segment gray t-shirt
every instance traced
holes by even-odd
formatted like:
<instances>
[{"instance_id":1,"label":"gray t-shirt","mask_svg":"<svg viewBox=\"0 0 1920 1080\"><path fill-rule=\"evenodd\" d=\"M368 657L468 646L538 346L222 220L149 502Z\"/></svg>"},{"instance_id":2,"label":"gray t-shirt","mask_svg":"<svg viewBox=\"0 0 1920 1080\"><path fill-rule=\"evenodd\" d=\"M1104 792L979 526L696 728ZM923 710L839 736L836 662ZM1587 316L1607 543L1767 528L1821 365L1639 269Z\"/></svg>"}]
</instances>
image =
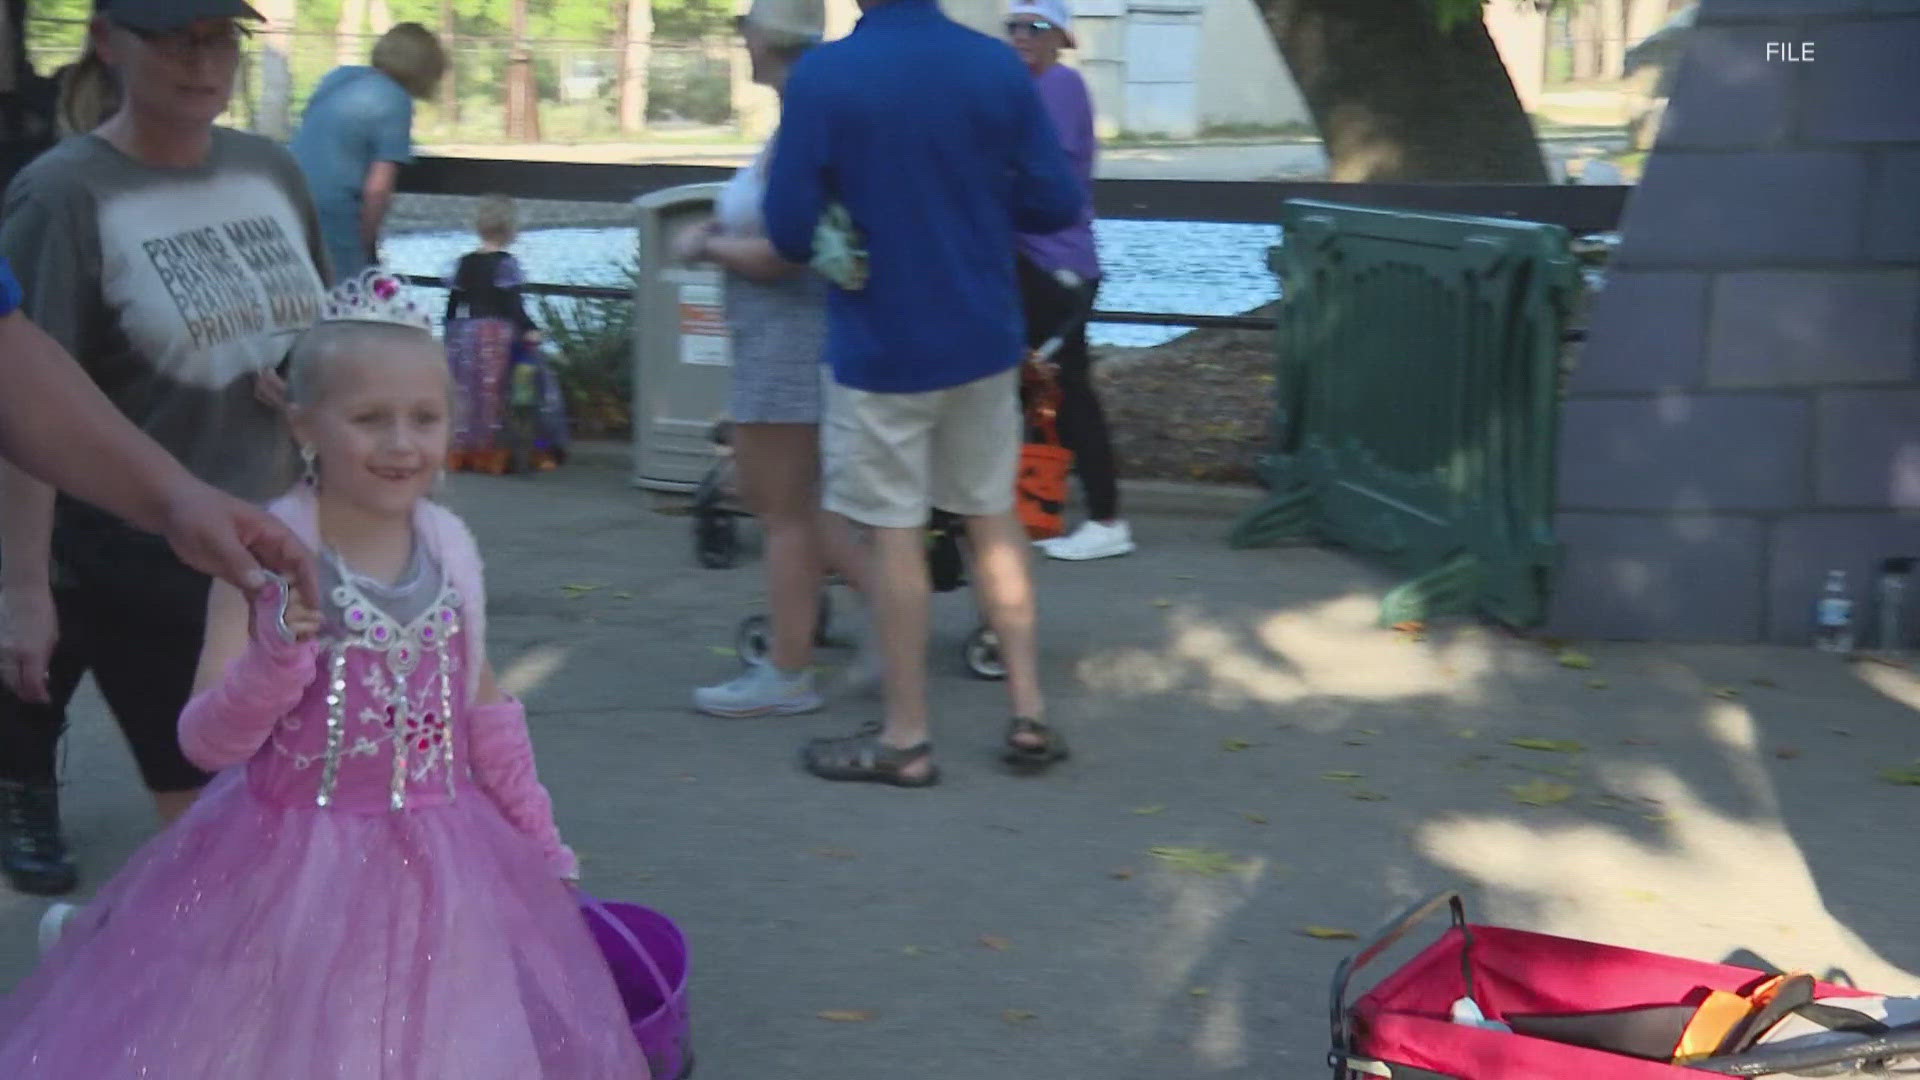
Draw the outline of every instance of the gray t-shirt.
<instances>
[{"instance_id":1,"label":"gray t-shirt","mask_svg":"<svg viewBox=\"0 0 1920 1080\"><path fill-rule=\"evenodd\" d=\"M31 163L9 184L0 221L0 253L12 262L24 288L23 312L70 351L117 407L199 476L238 497L259 501L281 493L292 481L291 441L280 415L256 398L254 375L281 364L297 335L316 320L323 298L324 258L306 185L288 152L266 138L218 128L206 163L190 168L154 168L135 161L96 135L73 136ZM63 498L60 509L62 522L87 511Z\"/></svg>"}]
</instances>

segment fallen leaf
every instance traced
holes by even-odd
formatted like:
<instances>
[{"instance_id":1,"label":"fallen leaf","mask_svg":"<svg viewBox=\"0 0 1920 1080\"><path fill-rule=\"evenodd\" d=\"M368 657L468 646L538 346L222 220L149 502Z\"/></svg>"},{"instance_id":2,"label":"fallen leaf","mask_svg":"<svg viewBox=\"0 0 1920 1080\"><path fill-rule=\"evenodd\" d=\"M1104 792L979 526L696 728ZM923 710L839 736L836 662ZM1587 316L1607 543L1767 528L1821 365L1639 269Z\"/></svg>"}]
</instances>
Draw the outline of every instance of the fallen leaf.
<instances>
[{"instance_id":1,"label":"fallen leaf","mask_svg":"<svg viewBox=\"0 0 1920 1080\"><path fill-rule=\"evenodd\" d=\"M1633 737L1621 739L1621 744L1626 746L1641 747L1653 747L1659 745L1658 741L1653 739Z\"/></svg>"},{"instance_id":2,"label":"fallen leaf","mask_svg":"<svg viewBox=\"0 0 1920 1080\"><path fill-rule=\"evenodd\" d=\"M732 658L738 658L738 653L735 648L728 646L709 646L710 651L717 655Z\"/></svg>"},{"instance_id":3,"label":"fallen leaf","mask_svg":"<svg viewBox=\"0 0 1920 1080\"><path fill-rule=\"evenodd\" d=\"M902 950L903 955L916 958L927 955L927 950L922 947L915 945L907 945Z\"/></svg>"},{"instance_id":4,"label":"fallen leaf","mask_svg":"<svg viewBox=\"0 0 1920 1080\"><path fill-rule=\"evenodd\" d=\"M1783 746L1775 749L1775 757L1781 760L1792 760L1797 759L1802 756L1802 751L1796 747L1788 746Z\"/></svg>"},{"instance_id":5,"label":"fallen leaf","mask_svg":"<svg viewBox=\"0 0 1920 1080\"><path fill-rule=\"evenodd\" d=\"M1252 812L1247 812L1242 815L1248 822L1258 825L1265 825L1269 823L1269 819L1265 816L1261 814Z\"/></svg>"},{"instance_id":6,"label":"fallen leaf","mask_svg":"<svg viewBox=\"0 0 1920 1080\"><path fill-rule=\"evenodd\" d=\"M1348 771L1330 771L1322 774L1321 778L1328 781L1341 782L1358 780L1364 777L1362 773Z\"/></svg>"},{"instance_id":7,"label":"fallen leaf","mask_svg":"<svg viewBox=\"0 0 1920 1080\"><path fill-rule=\"evenodd\" d=\"M1320 926L1308 926L1301 929L1300 933L1308 937L1320 940L1358 940L1358 934L1350 930Z\"/></svg>"},{"instance_id":8,"label":"fallen leaf","mask_svg":"<svg viewBox=\"0 0 1920 1080\"><path fill-rule=\"evenodd\" d=\"M1201 987L1195 987L1189 990L1189 996L1195 998L1205 998L1210 996L1211 992L1209 988Z\"/></svg>"},{"instance_id":9,"label":"fallen leaf","mask_svg":"<svg viewBox=\"0 0 1920 1080\"><path fill-rule=\"evenodd\" d=\"M1902 786L1920 786L1920 763L1901 769L1888 769L1881 772L1879 777L1886 783Z\"/></svg>"},{"instance_id":10,"label":"fallen leaf","mask_svg":"<svg viewBox=\"0 0 1920 1080\"><path fill-rule=\"evenodd\" d=\"M1010 1024L1017 1024L1030 1022L1037 1019L1037 1014L1031 1011L1016 1009L1003 1010L1002 1017L1004 1021Z\"/></svg>"},{"instance_id":11,"label":"fallen leaf","mask_svg":"<svg viewBox=\"0 0 1920 1080\"><path fill-rule=\"evenodd\" d=\"M1567 753L1579 753L1585 749L1584 745L1574 740L1559 740L1535 738L1516 738L1509 740L1509 745L1523 749L1546 752Z\"/></svg>"},{"instance_id":12,"label":"fallen leaf","mask_svg":"<svg viewBox=\"0 0 1920 1080\"><path fill-rule=\"evenodd\" d=\"M991 935L983 935L979 940L981 945L996 952L1005 952L1011 947L1011 942L1005 938Z\"/></svg>"},{"instance_id":13,"label":"fallen leaf","mask_svg":"<svg viewBox=\"0 0 1920 1080\"><path fill-rule=\"evenodd\" d=\"M1196 580L1198 575L1192 574L1175 574L1173 576L1175 580L1189 581Z\"/></svg>"},{"instance_id":14,"label":"fallen leaf","mask_svg":"<svg viewBox=\"0 0 1920 1080\"><path fill-rule=\"evenodd\" d=\"M863 1023L870 1022L875 1019L875 1013L869 1010L825 1010L817 1014L819 1019L836 1023Z\"/></svg>"},{"instance_id":15,"label":"fallen leaf","mask_svg":"<svg viewBox=\"0 0 1920 1080\"><path fill-rule=\"evenodd\" d=\"M1153 606L1160 609L1170 608L1173 602L1168 599L1161 598L1153 600Z\"/></svg>"},{"instance_id":16,"label":"fallen leaf","mask_svg":"<svg viewBox=\"0 0 1920 1080\"><path fill-rule=\"evenodd\" d=\"M1393 624L1392 629L1401 632L1417 632L1425 629L1425 623L1419 620L1408 620Z\"/></svg>"},{"instance_id":17,"label":"fallen leaf","mask_svg":"<svg viewBox=\"0 0 1920 1080\"><path fill-rule=\"evenodd\" d=\"M1123 881L1130 880L1134 877L1136 872L1132 868L1122 867L1109 872L1112 879Z\"/></svg>"},{"instance_id":18,"label":"fallen leaf","mask_svg":"<svg viewBox=\"0 0 1920 1080\"><path fill-rule=\"evenodd\" d=\"M1593 667L1592 659L1579 651L1569 648L1560 650L1556 659L1561 666L1578 670L1585 670Z\"/></svg>"},{"instance_id":19,"label":"fallen leaf","mask_svg":"<svg viewBox=\"0 0 1920 1080\"><path fill-rule=\"evenodd\" d=\"M1661 824L1670 823L1675 820L1674 814L1662 812L1660 813L1652 813L1644 815L1644 819L1650 823Z\"/></svg>"},{"instance_id":20,"label":"fallen leaf","mask_svg":"<svg viewBox=\"0 0 1920 1080\"><path fill-rule=\"evenodd\" d=\"M1348 797L1357 801L1370 802L1388 801L1388 796L1368 790L1361 789L1349 792Z\"/></svg>"},{"instance_id":21,"label":"fallen leaf","mask_svg":"<svg viewBox=\"0 0 1920 1080\"><path fill-rule=\"evenodd\" d=\"M1753 686L1763 688L1774 689L1778 689L1778 683L1771 679L1766 677L1757 677L1749 681Z\"/></svg>"},{"instance_id":22,"label":"fallen leaf","mask_svg":"<svg viewBox=\"0 0 1920 1080\"><path fill-rule=\"evenodd\" d=\"M1364 738L1350 738L1344 741L1344 745L1352 747L1363 747L1370 746L1371 742Z\"/></svg>"},{"instance_id":23,"label":"fallen leaf","mask_svg":"<svg viewBox=\"0 0 1920 1080\"><path fill-rule=\"evenodd\" d=\"M632 600L636 598L635 594L631 592L622 590L614 592L612 595L614 599L623 600Z\"/></svg>"},{"instance_id":24,"label":"fallen leaf","mask_svg":"<svg viewBox=\"0 0 1920 1080\"><path fill-rule=\"evenodd\" d=\"M1645 890L1633 889L1625 891L1625 896L1630 900L1643 903L1655 903L1660 902L1661 898L1657 893Z\"/></svg>"},{"instance_id":25,"label":"fallen leaf","mask_svg":"<svg viewBox=\"0 0 1920 1080\"><path fill-rule=\"evenodd\" d=\"M1831 733L1838 736L1850 738L1854 736L1854 732L1850 729L1843 727L1836 726L1828 728Z\"/></svg>"},{"instance_id":26,"label":"fallen leaf","mask_svg":"<svg viewBox=\"0 0 1920 1080\"><path fill-rule=\"evenodd\" d=\"M1736 699L1740 696L1740 692L1737 688L1723 686L1716 688L1712 691L1713 696L1726 700L1731 700Z\"/></svg>"},{"instance_id":27,"label":"fallen leaf","mask_svg":"<svg viewBox=\"0 0 1920 1080\"><path fill-rule=\"evenodd\" d=\"M1456 733L1459 738L1466 739L1474 739L1479 736L1479 732L1475 729L1462 729Z\"/></svg>"},{"instance_id":28,"label":"fallen leaf","mask_svg":"<svg viewBox=\"0 0 1920 1080\"><path fill-rule=\"evenodd\" d=\"M1601 678L1595 678L1587 681L1586 685L1589 689L1600 690L1608 689L1609 685L1608 680Z\"/></svg>"},{"instance_id":29,"label":"fallen leaf","mask_svg":"<svg viewBox=\"0 0 1920 1080\"><path fill-rule=\"evenodd\" d=\"M1254 745L1246 740L1238 738L1229 738L1222 741L1222 749L1226 752L1240 752L1250 748Z\"/></svg>"},{"instance_id":30,"label":"fallen leaf","mask_svg":"<svg viewBox=\"0 0 1920 1080\"><path fill-rule=\"evenodd\" d=\"M821 848L813 851L814 855L822 858L845 861L857 858L857 854L850 850L838 848Z\"/></svg>"},{"instance_id":31,"label":"fallen leaf","mask_svg":"<svg viewBox=\"0 0 1920 1080\"><path fill-rule=\"evenodd\" d=\"M1154 804L1135 808L1131 813L1142 816L1151 816L1163 813L1168 809L1164 804Z\"/></svg>"},{"instance_id":32,"label":"fallen leaf","mask_svg":"<svg viewBox=\"0 0 1920 1080\"><path fill-rule=\"evenodd\" d=\"M1245 862L1225 852L1203 848L1161 846L1150 849L1150 854L1164 862L1174 871L1201 876L1220 876L1240 869Z\"/></svg>"},{"instance_id":33,"label":"fallen leaf","mask_svg":"<svg viewBox=\"0 0 1920 1080\"><path fill-rule=\"evenodd\" d=\"M1516 801L1525 805L1541 807L1559 804L1571 798L1575 790L1572 785L1543 780L1534 780L1527 784L1509 786L1507 790Z\"/></svg>"},{"instance_id":34,"label":"fallen leaf","mask_svg":"<svg viewBox=\"0 0 1920 1080\"><path fill-rule=\"evenodd\" d=\"M1362 728L1357 730L1358 735L1370 737L1376 737L1380 735L1380 731Z\"/></svg>"}]
</instances>

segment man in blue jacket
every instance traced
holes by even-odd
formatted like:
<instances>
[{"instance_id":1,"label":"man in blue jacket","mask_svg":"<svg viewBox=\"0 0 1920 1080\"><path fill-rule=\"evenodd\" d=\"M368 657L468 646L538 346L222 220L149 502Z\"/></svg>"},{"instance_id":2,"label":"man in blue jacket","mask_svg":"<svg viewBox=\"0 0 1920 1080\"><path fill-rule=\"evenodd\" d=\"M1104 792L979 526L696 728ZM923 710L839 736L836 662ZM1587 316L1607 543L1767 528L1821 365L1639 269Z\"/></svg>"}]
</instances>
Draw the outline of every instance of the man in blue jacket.
<instances>
[{"instance_id":1,"label":"man in blue jacket","mask_svg":"<svg viewBox=\"0 0 1920 1080\"><path fill-rule=\"evenodd\" d=\"M1015 235L1056 231L1078 221L1084 197L1024 66L1006 44L948 20L934 0L861 0L862 19L848 38L813 49L789 75L764 207L769 239L786 260L804 264L811 259L815 227L831 202L843 204L866 243L869 273L864 289L831 292L826 357L832 373L824 435L827 507L875 529L874 610L884 656L885 723L881 730L810 743L802 758L822 778L924 786L938 781L927 730L926 651L930 602L925 532L931 506L966 516L974 554L974 581L1005 661L1014 712L1003 757L1017 769L1039 770L1067 756L1063 738L1043 722L1027 537L1013 510L1021 431L1017 380L1025 339L1015 274Z\"/></svg>"}]
</instances>

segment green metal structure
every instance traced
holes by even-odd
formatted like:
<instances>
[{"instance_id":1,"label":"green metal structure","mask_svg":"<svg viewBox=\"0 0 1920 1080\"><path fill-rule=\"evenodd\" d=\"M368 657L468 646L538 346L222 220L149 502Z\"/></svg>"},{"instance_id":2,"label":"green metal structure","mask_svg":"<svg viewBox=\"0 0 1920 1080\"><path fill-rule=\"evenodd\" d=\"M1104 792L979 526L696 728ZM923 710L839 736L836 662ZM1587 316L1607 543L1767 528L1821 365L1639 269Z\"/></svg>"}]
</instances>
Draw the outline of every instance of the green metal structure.
<instances>
[{"instance_id":1,"label":"green metal structure","mask_svg":"<svg viewBox=\"0 0 1920 1080\"><path fill-rule=\"evenodd\" d=\"M1553 530L1559 344L1581 284L1568 233L1560 227L1519 221L1402 212L1293 199L1283 205L1284 242L1269 258L1283 285L1276 345L1277 449L1260 464L1271 496L1235 524L1229 540L1236 548L1293 540L1323 540L1375 555L1405 577L1382 603L1382 625L1477 611L1516 628L1537 625L1545 617L1556 553Z\"/></svg>"}]
</instances>

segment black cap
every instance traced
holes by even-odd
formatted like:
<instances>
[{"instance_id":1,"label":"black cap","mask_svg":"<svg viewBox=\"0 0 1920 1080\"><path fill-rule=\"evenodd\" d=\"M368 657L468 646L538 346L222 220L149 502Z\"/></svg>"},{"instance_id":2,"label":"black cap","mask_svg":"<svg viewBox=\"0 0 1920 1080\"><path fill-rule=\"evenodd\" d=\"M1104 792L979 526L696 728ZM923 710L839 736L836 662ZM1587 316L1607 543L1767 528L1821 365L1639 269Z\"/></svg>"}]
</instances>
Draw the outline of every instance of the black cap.
<instances>
[{"instance_id":1,"label":"black cap","mask_svg":"<svg viewBox=\"0 0 1920 1080\"><path fill-rule=\"evenodd\" d=\"M175 30L202 19L228 18L264 21L263 16L243 0L95 0L95 12L131 29L153 32L165 32Z\"/></svg>"}]
</instances>

